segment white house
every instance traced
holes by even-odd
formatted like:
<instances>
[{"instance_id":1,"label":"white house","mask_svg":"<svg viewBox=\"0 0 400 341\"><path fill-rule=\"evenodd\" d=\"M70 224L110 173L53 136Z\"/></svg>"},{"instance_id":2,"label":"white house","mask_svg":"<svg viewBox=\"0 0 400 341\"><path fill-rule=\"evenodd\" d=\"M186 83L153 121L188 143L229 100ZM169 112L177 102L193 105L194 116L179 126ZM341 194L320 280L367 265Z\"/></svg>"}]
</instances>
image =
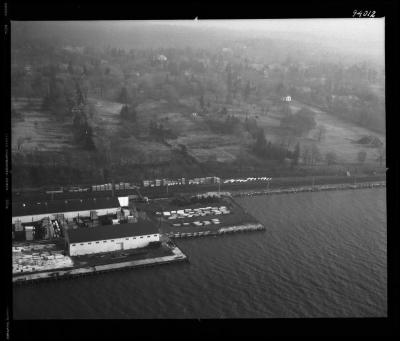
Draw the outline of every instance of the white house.
<instances>
[{"instance_id":1,"label":"white house","mask_svg":"<svg viewBox=\"0 0 400 341\"><path fill-rule=\"evenodd\" d=\"M165 55L161 54L157 56L157 59L162 62L163 62L167 61L167 57Z\"/></svg>"},{"instance_id":2,"label":"white house","mask_svg":"<svg viewBox=\"0 0 400 341\"><path fill-rule=\"evenodd\" d=\"M92 211L96 211L98 216L101 215L114 214L121 209L121 207L118 197L99 197L97 198L74 199L62 200L55 200L40 202L17 202L12 204L12 222L14 225L17 220L23 223L38 221L47 217L54 219L57 214L62 213L66 219L71 219L79 216L84 217L89 217Z\"/></svg>"},{"instance_id":3,"label":"white house","mask_svg":"<svg viewBox=\"0 0 400 341\"><path fill-rule=\"evenodd\" d=\"M291 96L284 96L283 98L282 96L282 101L287 102L291 102L292 99Z\"/></svg>"},{"instance_id":4,"label":"white house","mask_svg":"<svg viewBox=\"0 0 400 341\"><path fill-rule=\"evenodd\" d=\"M140 248L148 246L150 242L160 242L160 234L157 227L149 221L142 221L138 223L131 223L111 225L105 225L89 228L68 229L66 235L66 246L70 256L77 256L81 255L116 251Z\"/></svg>"}]
</instances>

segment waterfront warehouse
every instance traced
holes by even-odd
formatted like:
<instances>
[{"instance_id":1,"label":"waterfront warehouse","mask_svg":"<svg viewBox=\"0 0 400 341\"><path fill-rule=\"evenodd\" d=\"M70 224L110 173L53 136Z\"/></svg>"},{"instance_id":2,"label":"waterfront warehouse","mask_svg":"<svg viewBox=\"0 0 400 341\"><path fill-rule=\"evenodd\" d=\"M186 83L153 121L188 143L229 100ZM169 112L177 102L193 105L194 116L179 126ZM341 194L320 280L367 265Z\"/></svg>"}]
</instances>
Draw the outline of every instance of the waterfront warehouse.
<instances>
[{"instance_id":1,"label":"waterfront warehouse","mask_svg":"<svg viewBox=\"0 0 400 341\"><path fill-rule=\"evenodd\" d=\"M49 217L54 220L55 215L63 213L66 219L70 219L78 217L89 217L91 211L96 211L98 215L116 214L116 213L121 207L119 199L116 197L100 197L98 198L72 199L64 200L55 200L40 202L23 202L13 203L12 208L12 223L15 224L18 220L22 223L28 223L41 220L41 219Z\"/></svg>"},{"instance_id":2,"label":"waterfront warehouse","mask_svg":"<svg viewBox=\"0 0 400 341\"><path fill-rule=\"evenodd\" d=\"M80 228L72 230L68 230L66 236L66 246L70 256L77 256L82 255L116 251L146 247L152 242L160 242L160 234L157 227L150 222L143 221L139 223L130 223L100 226L93 228Z\"/></svg>"}]
</instances>

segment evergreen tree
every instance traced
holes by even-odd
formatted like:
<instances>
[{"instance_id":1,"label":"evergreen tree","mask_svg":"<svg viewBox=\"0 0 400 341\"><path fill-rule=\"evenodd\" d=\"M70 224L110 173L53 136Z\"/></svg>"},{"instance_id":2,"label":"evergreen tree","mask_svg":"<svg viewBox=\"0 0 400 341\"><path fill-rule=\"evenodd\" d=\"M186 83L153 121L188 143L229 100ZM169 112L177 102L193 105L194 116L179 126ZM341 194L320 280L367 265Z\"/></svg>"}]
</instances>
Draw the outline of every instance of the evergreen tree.
<instances>
[{"instance_id":1,"label":"evergreen tree","mask_svg":"<svg viewBox=\"0 0 400 341\"><path fill-rule=\"evenodd\" d=\"M84 105L86 103L86 99L82 90L79 84L77 82L76 87L76 101L77 105Z\"/></svg>"},{"instance_id":2,"label":"evergreen tree","mask_svg":"<svg viewBox=\"0 0 400 341\"><path fill-rule=\"evenodd\" d=\"M250 94L251 89L250 85L250 81L248 81L244 89L243 95L245 99L246 100L247 100Z\"/></svg>"},{"instance_id":3,"label":"evergreen tree","mask_svg":"<svg viewBox=\"0 0 400 341\"><path fill-rule=\"evenodd\" d=\"M122 118L127 118L128 116L128 107L127 105L123 105L121 109L120 114Z\"/></svg>"},{"instance_id":4,"label":"evergreen tree","mask_svg":"<svg viewBox=\"0 0 400 341\"><path fill-rule=\"evenodd\" d=\"M255 146L255 151L260 155L264 154L270 146L270 142L268 145L266 140L264 131L261 127L257 132Z\"/></svg>"},{"instance_id":5,"label":"evergreen tree","mask_svg":"<svg viewBox=\"0 0 400 341\"><path fill-rule=\"evenodd\" d=\"M124 87L126 86L122 87L121 92L118 98L118 101L121 103L128 104L128 99L129 101L128 94L126 87Z\"/></svg>"},{"instance_id":6,"label":"evergreen tree","mask_svg":"<svg viewBox=\"0 0 400 341\"><path fill-rule=\"evenodd\" d=\"M232 69L230 64L228 64L225 71L226 71L227 77L227 84L228 94L231 91L232 87Z\"/></svg>"},{"instance_id":7,"label":"evergreen tree","mask_svg":"<svg viewBox=\"0 0 400 341\"><path fill-rule=\"evenodd\" d=\"M299 161L300 153L300 146L298 142L295 147L295 149L292 155L293 163L295 165L297 165Z\"/></svg>"},{"instance_id":8,"label":"evergreen tree","mask_svg":"<svg viewBox=\"0 0 400 341\"><path fill-rule=\"evenodd\" d=\"M204 108L204 96L203 93L200 97L199 101L201 109L203 110Z\"/></svg>"},{"instance_id":9,"label":"evergreen tree","mask_svg":"<svg viewBox=\"0 0 400 341\"><path fill-rule=\"evenodd\" d=\"M122 106L120 113L121 118L131 121L136 121L137 115L136 109L135 106L130 106L125 104L125 105Z\"/></svg>"},{"instance_id":10,"label":"evergreen tree","mask_svg":"<svg viewBox=\"0 0 400 341\"><path fill-rule=\"evenodd\" d=\"M72 64L71 60L68 64L68 71L71 75L75 72L74 71L73 67Z\"/></svg>"},{"instance_id":11,"label":"evergreen tree","mask_svg":"<svg viewBox=\"0 0 400 341\"><path fill-rule=\"evenodd\" d=\"M360 151L359 153L358 151L357 157L357 161L361 164L365 162L367 154L366 151Z\"/></svg>"}]
</instances>

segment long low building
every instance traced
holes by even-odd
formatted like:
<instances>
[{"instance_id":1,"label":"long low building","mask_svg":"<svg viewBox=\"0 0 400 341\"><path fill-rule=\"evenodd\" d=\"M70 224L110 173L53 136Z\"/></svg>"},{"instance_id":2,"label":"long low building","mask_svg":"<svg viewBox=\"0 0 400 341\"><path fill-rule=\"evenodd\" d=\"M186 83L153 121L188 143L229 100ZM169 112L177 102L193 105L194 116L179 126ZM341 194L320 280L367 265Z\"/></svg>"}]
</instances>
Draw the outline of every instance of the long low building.
<instances>
[{"instance_id":1,"label":"long low building","mask_svg":"<svg viewBox=\"0 0 400 341\"><path fill-rule=\"evenodd\" d=\"M160 234L157 227L150 222L145 221L138 223L131 223L111 225L106 225L90 228L68 229L66 235L66 246L70 256L76 256L90 254L116 251L140 248L148 246L150 242L158 242L160 239Z\"/></svg>"},{"instance_id":2,"label":"long low building","mask_svg":"<svg viewBox=\"0 0 400 341\"><path fill-rule=\"evenodd\" d=\"M41 202L20 202L12 204L12 223L19 221L23 223L27 223L37 221L47 217L54 219L56 214L62 213L66 219L71 219L79 216L84 217L89 217L91 211L96 211L97 215L115 214L121 207L120 200L116 197L103 197L99 198L74 199L66 200L56 200Z\"/></svg>"}]
</instances>

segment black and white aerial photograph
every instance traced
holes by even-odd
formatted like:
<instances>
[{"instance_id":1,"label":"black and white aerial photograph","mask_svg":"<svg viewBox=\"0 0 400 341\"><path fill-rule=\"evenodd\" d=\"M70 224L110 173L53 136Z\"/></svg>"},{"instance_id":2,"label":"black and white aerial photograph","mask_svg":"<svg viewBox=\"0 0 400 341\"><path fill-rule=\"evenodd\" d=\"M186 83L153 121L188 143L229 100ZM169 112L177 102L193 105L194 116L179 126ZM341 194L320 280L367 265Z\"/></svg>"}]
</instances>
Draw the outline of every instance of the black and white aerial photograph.
<instances>
[{"instance_id":1,"label":"black and white aerial photograph","mask_svg":"<svg viewBox=\"0 0 400 341\"><path fill-rule=\"evenodd\" d=\"M76 20L10 21L11 122L10 139L12 179L12 320L114 319L196 319L381 318L388 317L387 288L386 111L385 106L385 17L352 18L352 12L349 18L303 19Z\"/></svg>"}]
</instances>

